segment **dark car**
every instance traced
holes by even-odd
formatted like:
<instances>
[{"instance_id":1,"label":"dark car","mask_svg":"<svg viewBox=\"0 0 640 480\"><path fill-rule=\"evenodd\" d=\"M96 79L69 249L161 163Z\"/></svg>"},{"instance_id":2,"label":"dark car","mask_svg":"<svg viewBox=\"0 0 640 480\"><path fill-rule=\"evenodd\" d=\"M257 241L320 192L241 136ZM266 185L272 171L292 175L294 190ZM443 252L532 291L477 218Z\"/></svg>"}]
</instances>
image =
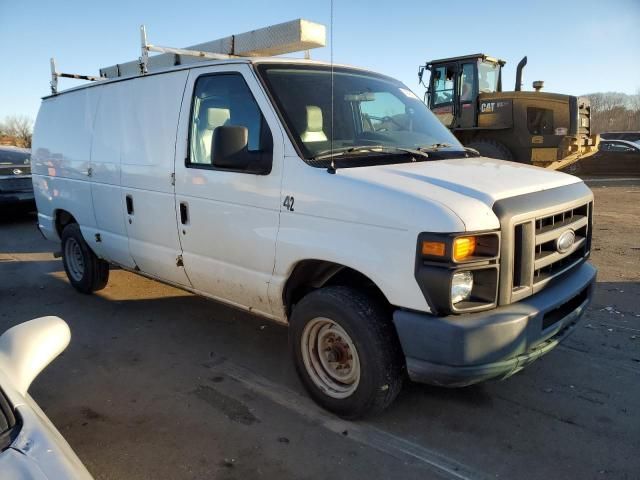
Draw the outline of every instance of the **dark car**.
<instances>
[{"instance_id":1,"label":"dark car","mask_svg":"<svg viewBox=\"0 0 640 480\"><path fill-rule=\"evenodd\" d=\"M605 132L600 134L601 140L623 140L630 141L636 143L640 142L640 131L625 131L623 132Z\"/></svg>"},{"instance_id":2,"label":"dark car","mask_svg":"<svg viewBox=\"0 0 640 480\"><path fill-rule=\"evenodd\" d=\"M7 206L25 208L31 208L35 206L32 179L31 180L30 150L14 147L4 146L0 146L0 212L4 213L7 212Z\"/></svg>"},{"instance_id":3,"label":"dark car","mask_svg":"<svg viewBox=\"0 0 640 480\"><path fill-rule=\"evenodd\" d=\"M599 146L598 152L571 165L562 171L568 173L585 177L627 177L640 178L640 145L631 141L623 140L601 140Z\"/></svg>"}]
</instances>

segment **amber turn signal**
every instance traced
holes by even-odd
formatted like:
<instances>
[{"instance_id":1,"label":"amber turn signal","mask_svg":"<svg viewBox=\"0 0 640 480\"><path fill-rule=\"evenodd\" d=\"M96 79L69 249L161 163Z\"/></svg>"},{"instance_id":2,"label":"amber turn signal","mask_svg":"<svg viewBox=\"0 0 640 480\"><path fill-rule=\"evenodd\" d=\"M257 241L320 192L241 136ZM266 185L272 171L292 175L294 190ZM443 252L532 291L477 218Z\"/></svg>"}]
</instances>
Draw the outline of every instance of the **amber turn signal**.
<instances>
[{"instance_id":1,"label":"amber turn signal","mask_svg":"<svg viewBox=\"0 0 640 480\"><path fill-rule=\"evenodd\" d=\"M476 248L476 237L470 236L468 237L459 237L454 240L453 247L453 259L456 261L461 261L466 259L474 255Z\"/></svg>"},{"instance_id":2,"label":"amber turn signal","mask_svg":"<svg viewBox=\"0 0 640 480\"><path fill-rule=\"evenodd\" d=\"M444 257L445 253L445 242L429 241L423 241L422 246L422 254L425 255Z\"/></svg>"}]
</instances>

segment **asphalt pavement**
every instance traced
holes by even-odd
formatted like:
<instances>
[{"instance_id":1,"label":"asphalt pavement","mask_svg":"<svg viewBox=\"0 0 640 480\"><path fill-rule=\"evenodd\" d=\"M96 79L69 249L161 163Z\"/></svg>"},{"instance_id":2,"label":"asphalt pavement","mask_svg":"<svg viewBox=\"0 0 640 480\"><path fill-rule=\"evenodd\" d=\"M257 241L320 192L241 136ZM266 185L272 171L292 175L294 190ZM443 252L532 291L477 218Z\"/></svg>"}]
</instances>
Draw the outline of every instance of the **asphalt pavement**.
<instances>
[{"instance_id":1,"label":"asphalt pavement","mask_svg":"<svg viewBox=\"0 0 640 480\"><path fill-rule=\"evenodd\" d=\"M287 349L287 328L122 270L112 270L108 288L92 296L81 295L68 285L61 262L52 253L60 247L44 240L36 230L34 215L5 216L0 222L0 331L38 316L57 315L68 321L73 334L71 345L36 381L30 391L97 479L343 479L481 479L640 479L640 187L637 182L619 184L602 182L595 186L596 212L592 261L600 270L594 301L573 335L563 345L508 380L452 390L408 383L392 408L377 418L356 422L343 421L319 409L307 397L295 375Z\"/></svg>"}]
</instances>

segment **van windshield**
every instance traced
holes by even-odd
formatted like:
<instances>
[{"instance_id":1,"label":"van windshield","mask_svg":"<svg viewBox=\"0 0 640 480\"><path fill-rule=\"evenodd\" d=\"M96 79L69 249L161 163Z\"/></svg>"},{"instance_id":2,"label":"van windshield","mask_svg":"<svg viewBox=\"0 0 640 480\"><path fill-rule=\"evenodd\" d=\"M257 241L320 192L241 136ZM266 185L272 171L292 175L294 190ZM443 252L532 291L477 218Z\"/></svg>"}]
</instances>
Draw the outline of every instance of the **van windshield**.
<instances>
[{"instance_id":1,"label":"van windshield","mask_svg":"<svg viewBox=\"0 0 640 480\"><path fill-rule=\"evenodd\" d=\"M374 163L399 163L405 161L410 151L439 149L441 159L442 153L447 152L446 158L465 156L464 149L451 132L443 126L421 100L402 83L381 75L340 67L334 69L332 105L332 92L331 69L327 66L261 64L258 70L273 98L281 116L304 159L314 166L323 166L321 159L340 156L348 166L364 166L375 157ZM428 156L424 155L413 159L422 160Z\"/></svg>"}]
</instances>

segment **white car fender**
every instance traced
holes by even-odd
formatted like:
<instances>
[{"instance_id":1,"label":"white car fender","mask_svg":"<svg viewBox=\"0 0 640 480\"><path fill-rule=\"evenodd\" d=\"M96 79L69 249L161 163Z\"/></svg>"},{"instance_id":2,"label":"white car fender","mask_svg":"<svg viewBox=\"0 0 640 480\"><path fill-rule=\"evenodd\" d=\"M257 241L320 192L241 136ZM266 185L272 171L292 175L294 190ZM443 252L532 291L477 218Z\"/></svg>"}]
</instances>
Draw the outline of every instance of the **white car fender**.
<instances>
[{"instance_id":1,"label":"white car fender","mask_svg":"<svg viewBox=\"0 0 640 480\"><path fill-rule=\"evenodd\" d=\"M61 318L51 316L34 319L13 327L0 336L0 386L19 419L18 433L10 447L0 453L0 478L16 480L63 479L82 479L91 480L91 476L69 445L27 391L35 377L68 346L71 336L69 327Z\"/></svg>"},{"instance_id":2,"label":"white car fender","mask_svg":"<svg viewBox=\"0 0 640 480\"><path fill-rule=\"evenodd\" d=\"M68 346L72 334L67 324L60 317L48 316L32 320L13 327L0 336L0 369L4 372L20 395L25 396L28 389L32 382L39 373Z\"/></svg>"}]
</instances>

